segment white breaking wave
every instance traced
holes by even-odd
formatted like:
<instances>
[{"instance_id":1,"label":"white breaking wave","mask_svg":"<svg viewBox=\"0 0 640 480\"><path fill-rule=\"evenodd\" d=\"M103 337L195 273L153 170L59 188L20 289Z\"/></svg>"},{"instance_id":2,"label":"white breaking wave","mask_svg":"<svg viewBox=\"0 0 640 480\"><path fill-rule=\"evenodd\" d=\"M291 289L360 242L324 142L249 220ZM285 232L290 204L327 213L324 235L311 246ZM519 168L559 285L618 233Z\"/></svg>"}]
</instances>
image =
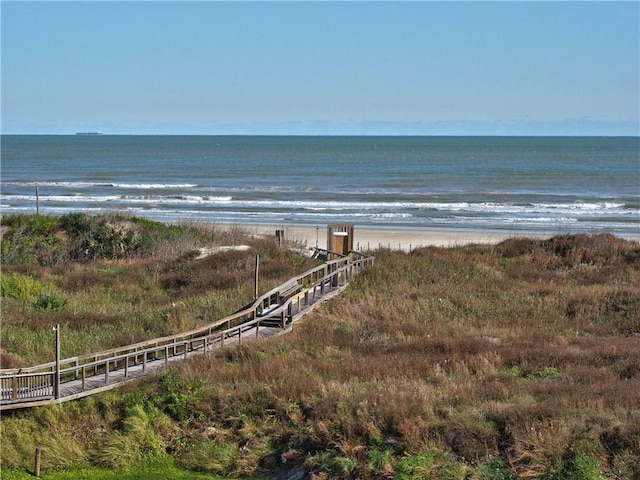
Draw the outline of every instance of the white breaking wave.
<instances>
[{"instance_id":1,"label":"white breaking wave","mask_svg":"<svg viewBox=\"0 0 640 480\"><path fill-rule=\"evenodd\" d=\"M75 203L82 202L86 203L99 202L117 202L125 204L156 203L172 204L189 203L213 203L211 204L231 202L232 197L228 196L213 197L205 196L190 196L186 195L174 196L158 196L154 195L148 196L97 195L70 194L72 195L40 195L38 199L42 202L64 202ZM6 201L25 202L31 202L35 201L35 195L3 195L2 199Z\"/></svg>"},{"instance_id":2,"label":"white breaking wave","mask_svg":"<svg viewBox=\"0 0 640 480\"><path fill-rule=\"evenodd\" d=\"M164 184L160 183L152 184L136 184L118 183L114 183L109 185L116 188L127 189L164 189L193 188L198 187L198 184L185 183L175 184Z\"/></svg>"},{"instance_id":3,"label":"white breaking wave","mask_svg":"<svg viewBox=\"0 0 640 480\"><path fill-rule=\"evenodd\" d=\"M168 189L191 188L198 187L198 184L188 183L144 183L140 184L136 183L122 183L100 182L66 181L43 181L41 182L3 182L7 185L41 187L50 187L79 188L110 187L122 189Z\"/></svg>"},{"instance_id":4,"label":"white breaking wave","mask_svg":"<svg viewBox=\"0 0 640 480\"><path fill-rule=\"evenodd\" d=\"M618 202L596 202L548 203L516 204L489 202L417 202L395 201L336 201L288 199L245 199L224 195L194 195L190 194L160 195L89 195L75 192L67 195L38 195L41 202L97 203L108 202L127 204L165 204L178 206L182 204L202 204L214 206L231 204L238 208L280 209L318 211L335 211L346 210L363 211L374 210L386 212L400 210L409 211L414 210L448 212L458 212L504 214L542 214L547 213L555 215L569 214L573 215L637 215L639 211ZM1 197L4 203L34 202L35 195L20 195L6 194Z\"/></svg>"},{"instance_id":5,"label":"white breaking wave","mask_svg":"<svg viewBox=\"0 0 640 480\"><path fill-rule=\"evenodd\" d=\"M89 195L80 190L66 195L39 195L41 213L59 215L77 211L100 213L112 209L157 220L170 222L195 219L203 221L231 223L275 223L290 222L315 225L339 222L363 225L430 227L475 228L490 228L539 231L571 229L590 231L600 228L614 228L620 232L635 232L640 225L639 210L624 203L608 201L584 202L565 202L517 204L490 202L464 202L354 201L348 199L314 200L307 198L286 198L286 194L274 199L237 197L226 195L200 195L182 192L141 192L137 195L131 194L107 195L103 194ZM35 212L35 195L1 194L2 214ZM109 191L102 188L101 193Z\"/></svg>"}]
</instances>

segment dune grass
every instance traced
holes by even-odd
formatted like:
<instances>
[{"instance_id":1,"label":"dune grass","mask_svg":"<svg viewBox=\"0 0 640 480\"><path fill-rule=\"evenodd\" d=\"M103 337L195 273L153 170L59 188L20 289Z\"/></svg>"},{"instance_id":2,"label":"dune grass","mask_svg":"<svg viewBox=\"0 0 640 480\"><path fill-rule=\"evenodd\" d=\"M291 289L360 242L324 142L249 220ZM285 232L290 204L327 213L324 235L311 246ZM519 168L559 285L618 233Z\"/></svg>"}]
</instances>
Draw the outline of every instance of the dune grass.
<instances>
[{"instance_id":1,"label":"dune grass","mask_svg":"<svg viewBox=\"0 0 640 480\"><path fill-rule=\"evenodd\" d=\"M49 452L46 472L99 467L120 468L169 455L181 468L232 478L244 476L268 478L280 469L302 466L318 479L584 479L640 479L640 245L606 236L558 236L548 240L512 239L497 245L418 249L411 253L377 250L375 266L358 276L344 293L310 314L288 335L193 359L155 378L130 384L116 391L76 402L2 416L2 468L30 468L36 443ZM52 286L51 291L68 300L62 309L39 311L31 302L11 298L10 330L27 342L43 318L58 318L92 299L91 308L83 311L88 323L68 321L67 329L78 331L77 345L84 334L104 335L106 344L179 328L203 321L210 304L225 309L251 279L242 276L248 266L245 258L235 254L201 263L188 256L144 269L144 259L62 266L62 271L11 266L10 271ZM303 260L275 249L269 275L289 275ZM30 358L29 347L7 350L3 335L3 358L17 364ZM50 461L64 444L64 461ZM222 277L229 290L212 287ZM159 327L152 322L158 313L165 315ZM98 280L69 280L75 275ZM224 292L220 301L211 291ZM263 243L254 248L271 251Z\"/></svg>"},{"instance_id":2,"label":"dune grass","mask_svg":"<svg viewBox=\"0 0 640 480\"><path fill-rule=\"evenodd\" d=\"M79 214L72 214L61 217L13 216L3 218L1 296L2 318L0 364L2 368L22 367L52 361L55 354L52 326L61 324L61 353L63 358L90 353L185 331L214 321L237 310L253 300L255 255L261 256L260 287L263 292L314 265L308 257L279 247L275 239L254 237L236 228L225 230L208 225L167 226L146 220L112 214L95 217ZM198 249L247 243L251 250L225 252L198 259ZM97 248L97 241L108 237L106 230L120 232L111 248Z\"/></svg>"}]
</instances>

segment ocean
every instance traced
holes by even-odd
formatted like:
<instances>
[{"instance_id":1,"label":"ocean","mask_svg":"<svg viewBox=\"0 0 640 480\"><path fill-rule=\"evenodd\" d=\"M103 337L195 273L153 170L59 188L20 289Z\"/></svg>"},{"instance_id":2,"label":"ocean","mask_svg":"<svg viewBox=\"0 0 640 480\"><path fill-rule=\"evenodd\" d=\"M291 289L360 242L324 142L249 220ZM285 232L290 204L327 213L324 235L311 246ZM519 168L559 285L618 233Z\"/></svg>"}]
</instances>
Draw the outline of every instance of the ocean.
<instances>
[{"instance_id":1,"label":"ocean","mask_svg":"<svg viewBox=\"0 0 640 480\"><path fill-rule=\"evenodd\" d=\"M364 136L360 137L320 136L67 136L3 135L1 139L0 188L0 207L2 215L39 212L45 214L123 212L164 222L212 222L222 224L266 224L280 226L323 226L336 223L375 228L492 231L547 234L606 233L640 238L640 137L416 137Z\"/></svg>"}]
</instances>

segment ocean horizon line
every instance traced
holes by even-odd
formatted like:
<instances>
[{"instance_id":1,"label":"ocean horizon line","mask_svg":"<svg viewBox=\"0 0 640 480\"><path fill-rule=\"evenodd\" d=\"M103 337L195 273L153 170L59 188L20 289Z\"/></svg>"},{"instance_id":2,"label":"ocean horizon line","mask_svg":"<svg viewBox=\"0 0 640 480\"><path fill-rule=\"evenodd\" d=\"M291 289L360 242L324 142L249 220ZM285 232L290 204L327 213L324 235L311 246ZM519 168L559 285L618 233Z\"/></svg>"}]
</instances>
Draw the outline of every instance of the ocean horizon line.
<instances>
[{"instance_id":1,"label":"ocean horizon line","mask_svg":"<svg viewBox=\"0 0 640 480\"><path fill-rule=\"evenodd\" d=\"M640 135L612 134L603 135L585 134L473 134L301 134L297 133L285 134L257 133L109 133L102 130L100 135L80 135L76 132L62 133L0 133L0 137L24 136L43 137L55 136L64 137L123 137L281 137L285 138L289 137L312 138L316 137L331 138L370 138L374 137L389 138L631 138L640 139Z\"/></svg>"}]
</instances>

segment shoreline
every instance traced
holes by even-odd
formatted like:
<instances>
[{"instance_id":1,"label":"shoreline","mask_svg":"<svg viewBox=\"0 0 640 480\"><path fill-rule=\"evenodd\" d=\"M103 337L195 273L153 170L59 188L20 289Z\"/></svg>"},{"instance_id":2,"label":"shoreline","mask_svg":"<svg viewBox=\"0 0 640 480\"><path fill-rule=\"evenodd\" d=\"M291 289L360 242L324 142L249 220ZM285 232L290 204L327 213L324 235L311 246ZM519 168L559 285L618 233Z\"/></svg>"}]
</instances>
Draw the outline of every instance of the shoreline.
<instances>
[{"instance_id":1,"label":"shoreline","mask_svg":"<svg viewBox=\"0 0 640 480\"><path fill-rule=\"evenodd\" d=\"M556 234L536 234L517 232L463 231L457 230L431 230L406 228L398 229L363 227L355 226L354 230L353 249L357 251L370 250L385 248L396 250L410 251L415 248L431 246L444 247L453 247L474 244L496 244L509 238L528 238L543 239L552 237ZM327 240L327 225L318 227L289 225L285 226L272 224L246 225L241 224L237 226L257 235L276 236L276 231L284 231L284 240L295 242L310 248L317 247L326 250Z\"/></svg>"},{"instance_id":2,"label":"shoreline","mask_svg":"<svg viewBox=\"0 0 640 480\"><path fill-rule=\"evenodd\" d=\"M454 247L475 244L493 245L512 238L523 238L543 240L554 236L579 234L571 232L536 233L512 231L448 230L436 229L432 230L411 228L382 228L354 226L353 249L357 251L372 250L383 248L394 250L410 251L415 248L432 246L441 247ZM237 226L255 235L276 236L276 231L284 231L284 241L292 241L310 248L317 247L326 250L327 238L327 225L317 227L304 225L250 224L237 224ZM634 237L630 236L619 236L626 240L640 242L640 235Z\"/></svg>"}]
</instances>

